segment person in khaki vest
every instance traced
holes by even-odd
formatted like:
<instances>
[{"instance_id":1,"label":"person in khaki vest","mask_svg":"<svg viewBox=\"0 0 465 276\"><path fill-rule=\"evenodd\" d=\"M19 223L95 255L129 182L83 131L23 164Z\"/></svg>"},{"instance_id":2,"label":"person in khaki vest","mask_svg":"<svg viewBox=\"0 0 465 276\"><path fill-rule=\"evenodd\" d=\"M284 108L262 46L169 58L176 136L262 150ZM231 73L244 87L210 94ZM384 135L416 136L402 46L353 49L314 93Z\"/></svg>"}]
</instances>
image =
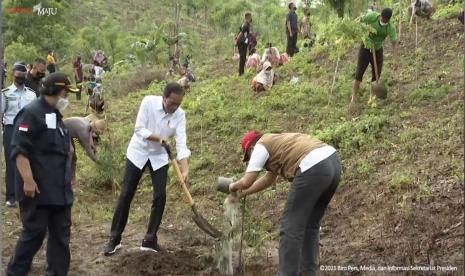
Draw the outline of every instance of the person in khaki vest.
<instances>
[{"instance_id":1,"label":"person in khaki vest","mask_svg":"<svg viewBox=\"0 0 465 276\"><path fill-rule=\"evenodd\" d=\"M341 163L339 155L334 148L311 136L299 133L263 134L256 131L250 131L245 134L241 141L241 147L245 154L243 161L248 163L245 175L238 181L230 184L231 200L243 197L263 190L273 184L279 175L292 182L280 224L279 259L279 276L302 275L315 275L317 270L319 251L319 235L320 223L325 211L337 188L341 173ZM268 172L257 180L259 174L263 167Z\"/></svg>"}]
</instances>

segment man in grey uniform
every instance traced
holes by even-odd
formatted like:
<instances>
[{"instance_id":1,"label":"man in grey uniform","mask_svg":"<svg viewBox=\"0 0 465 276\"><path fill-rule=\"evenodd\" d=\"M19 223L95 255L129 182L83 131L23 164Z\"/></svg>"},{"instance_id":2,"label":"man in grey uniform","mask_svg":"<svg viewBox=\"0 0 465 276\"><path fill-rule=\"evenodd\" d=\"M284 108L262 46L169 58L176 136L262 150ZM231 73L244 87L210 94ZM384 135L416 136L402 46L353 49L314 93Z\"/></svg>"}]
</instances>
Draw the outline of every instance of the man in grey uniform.
<instances>
[{"instance_id":1,"label":"man in grey uniform","mask_svg":"<svg viewBox=\"0 0 465 276\"><path fill-rule=\"evenodd\" d=\"M25 81L27 69L25 64L17 61L12 67L13 84L2 90L1 97L1 105L0 107L3 114L3 142L5 158L6 172L5 170L6 193L6 203L7 207L15 207L14 178L15 166L10 159L11 147L11 142L13 130L13 123L14 119L21 109L32 101L36 99L36 95L33 90L25 86Z\"/></svg>"}]
</instances>

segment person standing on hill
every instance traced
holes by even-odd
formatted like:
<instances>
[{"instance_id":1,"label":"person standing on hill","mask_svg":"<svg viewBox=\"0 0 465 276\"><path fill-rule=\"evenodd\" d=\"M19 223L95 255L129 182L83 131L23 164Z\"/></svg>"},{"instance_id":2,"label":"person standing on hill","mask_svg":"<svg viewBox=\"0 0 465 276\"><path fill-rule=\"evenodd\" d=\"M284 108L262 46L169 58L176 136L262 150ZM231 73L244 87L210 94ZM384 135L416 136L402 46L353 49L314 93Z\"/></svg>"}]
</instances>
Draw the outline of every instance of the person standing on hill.
<instances>
[{"instance_id":1,"label":"person standing on hill","mask_svg":"<svg viewBox=\"0 0 465 276\"><path fill-rule=\"evenodd\" d=\"M76 95L77 100L80 100L81 98L81 94L83 78L83 67L81 61L81 57L79 54L76 59L73 63L74 73L76 85L79 90Z\"/></svg>"},{"instance_id":2,"label":"person standing on hill","mask_svg":"<svg viewBox=\"0 0 465 276\"><path fill-rule=\"evenodd\" d=\"M303 13L304 11L304 16L301 22L300 27L300 32L303 39L311 38L310 37L310 23L309 19L310 13L309 8L304 8Z\"/></svg>"},{"instance_id":3,"label":"person standing on hill","mask_svg":"<svg viewBox=\"0 0 465 276\"><path fill-rule=\"evenodd\" d=\"M46 61L41 58L37 58L34 62L34 63L31 70L27 73L25 81L25 86L31 88L35 92L37 97L41 96L40 95L39 90L42 79L45 77L46 69Z\"/></svg>"},{"instance_id":4,"label":"person standing on hill","mask_svg":"<svg viewBox=\"0 0 465 276\"><path fill-rule=\"evenodd\" d=\"M25 86L25 81L27 69L25 64L21 62L16 62L13 66L12 71L13 81L12 85L2 90L1 95L1 108L3 115L3 142L5 158L6 205L8 207L14 207L16 206L15 202L17 197L14 187L15 179L15 166L14 162L11 158L12 147L11 143L14 130L14 120L18 113L27 105L36 99L36 95L33 90Z\"/></svg>"},{"instance_id":5,"label":"person standing on hill","mask_svg":"<svg viewBox=\"0 0 465 276\"><path fill-rule=\"evenodd\" d=\"M229 186L231 194L228 200L233 201L245 196L259 192L274 184L279 176L291 182L284 210L281 218L279 236L279 262L278 275L288 276L307 275L315 275L318 269L319 255L320 224L326 210L338 186L341 174L341 159L335 148L307 134L295 133L265 134L255 131L249 131L243 137L240 144L244 153L244 162L248 162L247 168L243 177ZM265 168L266 174L257 180L259 173Z\"/></svg>"},{"instance_id":6,"label":"person standing on hill","mask_svg":"<svg viewBox=\"0 0 465 276\"><path fill-rule=\"evenodd\" d=\"M364 45L370 44L374 45L377 67L378 75L381 75L383 63L383 43L386 37L389 37L391 41L393 49L393 64L396 68L397 62L398 39L395 26L390 21L392 15L392 11L389 7L382 10L381 14L377 12L371 12L362 17L361 22L366 24L374 28L375 32L370 35L369 41L365 41L360 47L358 54L357 67L353 84L352 91L351 106L357 103L357 96L363 76L369 64L371 64L372 74L372 82L376 82L376 76L374 66L374 62L372 53L372 49L368 49Z\"/></svg>"},{"instance_id":7,"label":"person standing on hill","mask_svg":"<svg viewBox=\"0 0 465 276\"><path fill-rule=\"evenodd\" d=\"M55 72L56 70L56 63L54 54L55 53L51 50L48 51L47 60L47 69L49 73L50 74Z\"/></svg>"},{"instance_id":8,"label":"person standing on hill","mask_svg":"<svg viewBox=\"0 0 465 276\"><path fill-rule=\"evenodd\" d=\"M298 28L298 17L296 13L296 9L297 9L296 5L292 2L288 4L289 11L286 18L286 26L287 46L286 53L287 53L289 57L291 57L296 53L298 52L297 44Z\"/></svg>"},{"instance_id":9,"label":"person standing on hill","mask_svg":"<svg viewBox=\"0 0 465 276\"><path fill-rule=\"evenodd\" d=\"M107 59L106 58L104 54L103 50L97 50L97 51L95 55L93 60L93 64L96 66L98 66L102 67L105 59Z\"/></svg>"},{"instance_id":10,"label":"person standing on hill","mask_svg":"<svg viewBox=\"0 0 465 276\"><path fill-rule=\"evenodd\" d=\"M408 13L411 17L410 20L410 24L412 24L414 16L418 16L425 17L428 19L430 19L432 15L433 15L435 11L435 7L427 0L412 0L410 5L408 9Z\"/></svg>"},{"instance_id":11,"label":"person standing on hill","mask_svg":"<svg viewBox=\"0 0 465 276\"><path fill-rule=\"evenodd\" d=\"M157 233L162 220L166 201L166 185L168 174L168 154L162 145L167 143L168 137L175 136L177 157L180 164L183 180L187 183L189 174L188 159L191 153L187 147L186 124L185 112L180 108L185 92L182 86L176 83L169 83L165 88L163 96L146 96L142 101L135 124L135 130L128 147L126 155L126 162L121 192L116 205L111 225L110 238L106 245L103 252L105 256L113 255L121 246L121 238L127 222L131 202L134 196L139 182L145 169L149 169L153 188L153 197L148 228L140 249L144 251L158 252L163 251L158 242Z\"/></svg>"},{"instance_id":12,"label":"person standing on hill","mask_svg":"<svg viewBox=\"0 0 465 276\"><path fill-rule=\"evenodd\" d=\"M244 73L247 56L247 52L249 44L249 36L251 28L252 18L252 14L248 12L245 15L243 24L241 25L240 30L237 36L236 37L236 44L238 48L239 54L239 76L243 75Z\"/></svg>"}]
</instances>

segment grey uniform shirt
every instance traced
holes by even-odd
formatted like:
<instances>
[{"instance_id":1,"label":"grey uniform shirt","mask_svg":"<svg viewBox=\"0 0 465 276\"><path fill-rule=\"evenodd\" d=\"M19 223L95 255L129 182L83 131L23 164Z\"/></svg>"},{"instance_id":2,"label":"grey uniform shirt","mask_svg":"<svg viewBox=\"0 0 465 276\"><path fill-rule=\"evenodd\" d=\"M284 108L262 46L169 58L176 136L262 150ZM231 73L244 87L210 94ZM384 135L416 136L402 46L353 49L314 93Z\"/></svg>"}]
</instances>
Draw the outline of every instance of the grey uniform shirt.
<instances>
[{"instance_id":1,"label":"grey uniform shirt","mask_svg":"<svg viewBox=\"0 0 465 276\"><path fill-rule=\"evenodd\" d=\"M3 125L13 125L14 119L21 109L36 99L36 95L33 90L25 86L20 90L14 83L12 85L2 90L1 97L1 105L0 107L3 113Z\"/></svg>"}]
</instances>

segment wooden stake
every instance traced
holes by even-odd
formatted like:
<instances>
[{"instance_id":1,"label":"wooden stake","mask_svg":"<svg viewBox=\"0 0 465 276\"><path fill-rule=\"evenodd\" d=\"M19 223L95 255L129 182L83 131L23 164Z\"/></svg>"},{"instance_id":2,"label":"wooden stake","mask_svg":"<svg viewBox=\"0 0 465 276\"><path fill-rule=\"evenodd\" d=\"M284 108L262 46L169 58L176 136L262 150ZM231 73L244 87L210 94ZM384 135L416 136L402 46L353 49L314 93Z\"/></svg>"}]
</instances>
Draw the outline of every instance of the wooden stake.
<instances>
[{"instance_id":1,"label":"wooden stake","mask_svg":"<svg viewBox=\"0 0 465 276\"><path fill-rule=\"evenodd\" d=\"M418 48L418 31L417 16L415 16L415 68L416 66L415 73L416 71L415 78L415 83L417 89L418 87L418 56L417 52Z\"/></svg>"},{"instance_id":2,"label":"wooden stake","mask_svg":"<svg viewBox=\"0 0 465 276\"><path fill-rule=\"evenodd\" d=\"M331 98L335 83L338 70L338 67L340 59L339 56L338 56L335 69L333 77L333 79L329 95L328 96L328 107L330 103L331 102Z\"/></svg>"},{"instance_id":3,"label":"wooden stake","mask_svg":"<svg viewBox=\"0 0 465 276\"><path fill-rule=\"evenodd\" d=\"M241 224L241 228L240 243L239 256L238 271L239 275L243 275L245 271L243 266L244 266L243 262L242 261L243 240L244 228L244 222L246 203L246 198L245 195L242 201L242 211Z\"/></svg>"}]
</instances>

